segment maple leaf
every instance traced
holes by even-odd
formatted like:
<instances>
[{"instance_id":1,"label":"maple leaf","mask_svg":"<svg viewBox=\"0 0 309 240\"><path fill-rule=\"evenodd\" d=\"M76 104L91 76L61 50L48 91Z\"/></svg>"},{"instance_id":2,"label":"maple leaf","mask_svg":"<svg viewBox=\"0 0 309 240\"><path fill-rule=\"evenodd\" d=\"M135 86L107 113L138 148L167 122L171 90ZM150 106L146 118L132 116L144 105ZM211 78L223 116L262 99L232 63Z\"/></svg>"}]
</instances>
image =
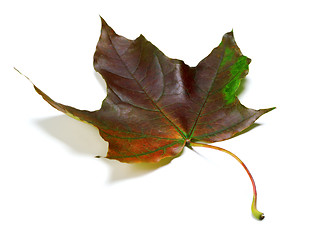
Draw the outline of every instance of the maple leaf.
<instances>
[{"instance_id":1,"label":"maple leaf","mask_svg":"<svg viewBox=\"0 0 309 240\"><path fill-rule=\"evenodd\" d=\"M247 108L241 104L235 94L241 81L248 74L248 66L251 60L242 54L234 39L233 32L226 33L217 47L195 67L190 67L180 60L168 58L155 46L141 35L135 40L130 40L117 34L101 17L102 23L101 35L94 56L94 69L101 74L107 83L107 96L103 102L100 110L94 111L79 110L56 102L34 85L35 90L51 105L57 109L74 118L89 123L98 128L100 135L110 144L106 158L116 159L122 162L157 162L164 158L172 158L178 156L185 146L205 146L226 152L238 160L246 169L252 181L254 189L254 198L252 206L253 215L261 220L264 216L256 210L256 191L253 179L249 171L236 155L226 150L207 144L197 143L201 141L210 143L228 139L252 125L259 117L274 108L255 110Z\"/></svg>"}]
</instances>

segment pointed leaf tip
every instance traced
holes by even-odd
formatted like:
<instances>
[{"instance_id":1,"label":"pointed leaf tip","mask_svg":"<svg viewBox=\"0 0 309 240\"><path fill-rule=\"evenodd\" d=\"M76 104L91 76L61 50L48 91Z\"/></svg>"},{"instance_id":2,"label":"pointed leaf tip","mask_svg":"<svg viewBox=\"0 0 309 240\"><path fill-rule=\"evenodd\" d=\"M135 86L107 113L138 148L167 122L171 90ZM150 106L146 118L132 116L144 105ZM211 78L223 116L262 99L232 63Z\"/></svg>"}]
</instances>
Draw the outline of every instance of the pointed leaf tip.
<instances>
[{"instance_id":1,"label":"pointed leaf tip","mask_svg":"<svg viewBox=\"0 0 309 240\"><path fill-rule=\"evenodd\" d=\"M267 113L277 108L275 107L271 107L273 108L261 109L259 110L263 111L263 114Z\"/></svg>"},{"instance_id":2,"label":"pointed leaf tip","mask_svg":"<svg viewBox=\"0 0 309 240\"><path fill-rule=\"evenodd\" d=\"M106 21L104 20L102 16L99 15L101 20L102 25L107 25Z\"/></svg>"},{"instance_id":3,"label":"pointed leaf tip","mask_svg":"<svg viewBox=\"0 0 309 240\"><path fill-rule=\"evenodd\" d=\"M28 81L32 82L30 83L34 85L32 81L30 79L30 78L25 75L18 70L18 69L14 67L12 68L18 72L18 73L24 77L25 77Z\"/></svg>"},{"instance_id":4,"label":"pointed leaf tip","mask_svg":"<svg viewBox=\"0 0 309 240\"><path fill-rule=\"evenodd\" d=\"M234 40L234 34L233 30L224 34L223 38L230 38Z\"/></svg>"}]
</instances>

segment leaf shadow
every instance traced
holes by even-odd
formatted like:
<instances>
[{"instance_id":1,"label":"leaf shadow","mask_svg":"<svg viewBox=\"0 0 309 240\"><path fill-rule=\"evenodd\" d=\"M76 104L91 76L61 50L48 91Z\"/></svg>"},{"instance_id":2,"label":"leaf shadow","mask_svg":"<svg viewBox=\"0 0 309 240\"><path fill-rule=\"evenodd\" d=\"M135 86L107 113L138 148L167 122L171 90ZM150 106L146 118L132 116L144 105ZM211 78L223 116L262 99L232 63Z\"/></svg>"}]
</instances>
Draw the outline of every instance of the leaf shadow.
<instances>
[{"instance_id":1,"label":"leaf shadow","mask_svg":"<svg viewBox=\"0 0 309 240\"><path fill-rule=\"evenodd\" d=\"M246 77L244 78L240 81L240 82L239 86L236 92L236 96L238 96L242 94L246 88L246 84L248 83L248 78Z\"/></svg>"},{"instance_id":2,"label":"leaf shadow","mask_svg":"<svg viewBox=\"0 0 309 240\"><path fill-rule=\"evenodd\" d=\"M246 88L247 83L248 85L248 77L246 77L240 81L240 84L236 92L236 96L238 96L244 93L244 92ZM231 138L233 138L248 132L253 129L260 126L262 124L257 123L253 123L252 125L240 132L236 134Z\"/></svg>"},{"instance_id":3,"label":"leaf shadow","mask_svg":"<svg viewBox=\"0 0 309 240\"><path fill-rule=\"evenodd\" d=\"M103 154L107 152L107 143L101 139L98 133L97 129L92 126L76 120L69 117L65 115L61 115L57 116L36 120L37 125L51 136L59 140L65 144L71 150L79 154L89 155L98 155Z\"/></svg>"},{"instance_id":4,"label":"leaf shadow","mask_svg":"<svg viewBox=\"0 0 309 240\"><path fill-rule=\"evenodd\" d=\"M92 126L76 120L64 115L60 115L58 116L36 120L35 122L38 126L55 139L59 140L74 153L81 154L88 156L95 160L98 160L96 156L105 156L108 150L108 143L101 138L96 128ZM116 160L112 160L102 157L100 157L100 161L109 167L109 183L113 183L122 180L139 177L152 172L161 167L169 163L172 159L165 159L157 163L138 163L132 164L122 163Z\"/></svg>"},{"instance_id":5,"label":"leaf shadow","mask_svg":"<svg viewBox=\"0 0 309 240\"><path fill-rule=\"evenodd\" d=\"M119 181L131 178L136 178L150 173L170 163L172 159L164 159L157 163L123 163L116 160L111 160L106 158L102 158L102 161L104 161L104 163L108 164L111 170L111 174L109 179L109 183L115 183Z\"/></svg>"}]
</instances>

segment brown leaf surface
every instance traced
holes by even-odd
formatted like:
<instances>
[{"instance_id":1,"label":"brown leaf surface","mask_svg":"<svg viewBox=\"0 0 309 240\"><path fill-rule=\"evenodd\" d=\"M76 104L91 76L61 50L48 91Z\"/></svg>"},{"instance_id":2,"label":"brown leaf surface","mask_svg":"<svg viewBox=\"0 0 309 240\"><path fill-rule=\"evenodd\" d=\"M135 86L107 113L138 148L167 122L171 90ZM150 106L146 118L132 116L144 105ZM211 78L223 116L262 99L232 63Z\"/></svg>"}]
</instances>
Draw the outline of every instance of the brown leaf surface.
<instances>
[{"instance_id":1,"label":"brown leaf surface","mask_svg":"<svg viewBox=\"0 0 309 240\"><path fill-rule=\"evenodd\" d=\"M247 75L250 59L243 56L235 42L232 32L225 34L219 46L215 48L212 52L195 67L190 67L180 60L168 58L157 48L142 35L134 40L130 40L116 34L112 28L102 19L102 32L94 56L94 69L100 73L107 83L107 96L102 105L101 109L93 112L80 110L55 102L35 86L36 91L52 106L70 116L89 123L98 128L101 136L110 143L107 158L116 159L123 162L157 162L164 158L173 158L180 154L185 145L190 146L190 142L198 141L213 142L225 140L247 128L257 120L255 119L274 108L257 110L249 109L243 106L235 95L241 80Z\"/></svg>"}]
</instances>

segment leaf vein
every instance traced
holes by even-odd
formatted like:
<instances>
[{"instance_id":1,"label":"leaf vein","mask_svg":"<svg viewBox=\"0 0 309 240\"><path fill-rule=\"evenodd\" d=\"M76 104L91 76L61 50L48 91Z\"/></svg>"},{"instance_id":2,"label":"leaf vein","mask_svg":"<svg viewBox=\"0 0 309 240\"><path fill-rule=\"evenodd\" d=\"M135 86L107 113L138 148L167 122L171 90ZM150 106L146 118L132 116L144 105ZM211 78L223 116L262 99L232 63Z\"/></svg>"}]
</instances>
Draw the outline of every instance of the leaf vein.
<instances>
[{"instance_id":1,"label":"leaf vein","mask_svg":"<svg viewBox=\"0 0 309 240\"><path fill-rule=\"evenodd\" d=\"M186 139L185 135L181 132L181 131L167 116L162 110L154 101L147 93L140 84L138 80L135 77L130 71L118 52L109 34L110 33L107 33L109 40L119 58L120 59L127 70L140 87L145 93L145 94L148 98L159 111L173 126L179 133L183 138L184 139Z\"/></svg>"},{"instance_id":2,"label":"leaf vein","mask_svg":"<svg viewBox=\"0 0 309 240\"><path fill-rule=\"evenodd\" d=\"M109 158L118 158L116 159L123 158L127 158L138 157L146 155L157 152L161 150L163 150L173 146L177 144L183 142L181 141L177 141L172 143L161 147L154 150L152 150L150 151L137 154L124 156L109 156Z\"/></svg>"},{"instance_id":3,"label":"leaf vein","mask_svg":"<svg viewBox=\"0 0 309 240\"><path fill-rule=\"evenodd\" d=\"M233 128L238 125L254 116L255 114L252 115L246 118L244 118L240 121L226 128L210 133L201 135L199 136L194 137L194 139L200 140L199 139L215 135L219 133L221 133L231 128Z\"/></svg>"},{"instance_id":4,"label":"leaf vein","mask_svg":"<svg viewBox=\"0 0 309 240\"><path fill-rule=\"evenodd\" d=\"M197 123L204 108L208 100L209 94L210 96L210 91L211 91L216 78L219 70L219 66L216 71L215 75L212 80L211 84L208 91L207 90L206 96L201 108L200 109L198 115L190 132L189 137L190 139L193 133ZM224 54L221 55L220 63L221 65L224 55Z\"/></svg>"}]
</instances>

